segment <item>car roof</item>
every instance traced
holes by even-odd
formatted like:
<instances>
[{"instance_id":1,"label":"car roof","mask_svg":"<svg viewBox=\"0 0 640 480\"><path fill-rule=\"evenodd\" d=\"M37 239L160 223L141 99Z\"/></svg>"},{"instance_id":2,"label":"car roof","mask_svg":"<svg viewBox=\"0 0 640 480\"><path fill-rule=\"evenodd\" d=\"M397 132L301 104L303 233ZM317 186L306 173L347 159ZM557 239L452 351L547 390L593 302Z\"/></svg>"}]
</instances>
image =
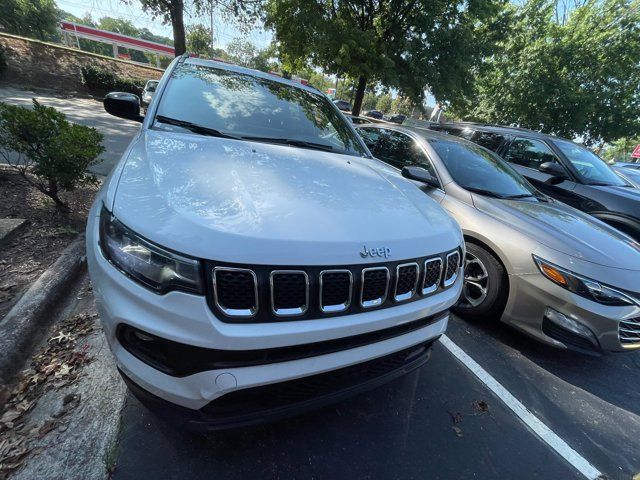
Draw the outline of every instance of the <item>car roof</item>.
<instances>
[{"instance_id":1,"label":"car roof","mask_svg":"<svg viewBox=\"0 0 640 480\"><path fill-rule=\"evenodd\" d=\"M459 137L445 133L443 133L426 128L418 127L405 126L392 123L370 123L372 124L358 125L356 127L357 129L364 128L370 128L372 127L383 128L387 130L394 130L419 136L426 140L445 140L463 144L478 146L475 143Z\"/></svg>"},{"instance_id":2,"label":"car roof","mask_svg":"<svg viewBox=\"0 0 640 480\"><path fill-rule=\"evenodd\" d=\"M565 138L556 136L525 128L519 127L500 125L475 122L447 122L436 125L442 127L465 128L465 127L479 131L507 134L524 134L531 137L538 138L552 138L554 139L572 141Z\"/></svg>"},{"instance_id":3,"label":"car roof","mask_svg":"<svg viewBox=\"0 0 640 480\"><path fill-rule=\"evenodd\" d=\"M184 60L185 65L186 64L209 67L227 71L239 73L269 80L316 94L325 95L314 87L310 86L291 80L287 79L271 73L267 73L257 70L244 67L237 65L219 61L199 58L195 57L189 57Z\"/></svg>"}]
</instances>

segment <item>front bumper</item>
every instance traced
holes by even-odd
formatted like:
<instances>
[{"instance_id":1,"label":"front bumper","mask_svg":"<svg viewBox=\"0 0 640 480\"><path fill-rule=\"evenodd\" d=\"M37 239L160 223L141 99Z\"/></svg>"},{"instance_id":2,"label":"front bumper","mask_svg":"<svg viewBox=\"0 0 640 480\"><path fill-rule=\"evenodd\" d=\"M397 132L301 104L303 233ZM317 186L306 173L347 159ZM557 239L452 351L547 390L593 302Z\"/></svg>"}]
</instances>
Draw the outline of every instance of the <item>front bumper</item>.
<instances>
[{"instance_id":1,"label":"front bumper","mask_svg":"<svg viewBox=\"0 0 640 480\"><path fill-rule=\"evenodd\" d=\"M633 344L622 344L619 337L620 321L640 318L640 306L615 307L599 304L565 290L538 273L519 275L509 275L509 298L501 320L510 324L545 343L557 347L584 351L588 350L568 341L560 341L557 334L554 338L547 334L552 330L542 328L546 309L550 308L587 327L594 335L597 345L591 346L594 352L620 352L634 350L640 348L640 342Z\"/></svg>"},{"instance_id":2,"label":"front bumper","mask_svg":"<svg viewBox=\"0 0 640 480\"><path fill-rule=\"evenodd\" d=\"M199 410L219 398L239 391L322 374L374 360L437 339L446 329L448 318L447 310L459 297L462 284L461 274L453 286L436 295L382 310L374 310L353 315L313 320L255 324L233 324L221 322L213 313L204 297L175 291L162 295L155 294L126 277L113 267L103 256L98 245L98 230L95 225L97 219L91 218L87 231L87 259L99 311L105 334L119 368L127 378L149 394L176 405L193 410ZM274 363L214 368L183 376L169 375L151 366L130 353L118 339L118 327L124 324L164 339L195 347L242 352L320 343L386 330L440 314L432 322L402 334L371 343L330 353Z\"/></svg>"}]
</instances>

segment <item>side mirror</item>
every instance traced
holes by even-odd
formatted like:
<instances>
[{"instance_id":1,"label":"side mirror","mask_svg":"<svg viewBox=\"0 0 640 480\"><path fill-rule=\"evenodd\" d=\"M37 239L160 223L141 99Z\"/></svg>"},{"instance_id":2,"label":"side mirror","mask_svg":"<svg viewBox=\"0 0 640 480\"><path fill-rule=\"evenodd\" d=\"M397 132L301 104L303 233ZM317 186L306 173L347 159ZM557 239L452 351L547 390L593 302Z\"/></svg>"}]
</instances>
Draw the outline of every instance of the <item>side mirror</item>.
<instances>
[{"instance_id":1,"label":"side mirror","mask_svg":"<svg viewBox=\"0 0 640 480\"><path fill-rule=\"evenodd\" d=\"M117 117L142 122L145 116L140 115L140 100L138 96L132 93L120 92L111 92L106 95L103 101L104 108L108 113Z\"/></svg>"},{"instance_id":2,"label":"side mirror","mask_svg":"<svg viewBox=\"0 0 640 480\"><path fill-rule=\"evenodd\" d=\"M439 184L438 180L434 177L425 169L421 167L415 166L404 166L401 172L402 176L408 179L418 181L423 183L431 187L435 188L439 188Z\"/></svg>"},{"instance_id":3,"label":"side mirror","mask_svg":"<svg viewBox=\"0 0 640 480\"><path fill-rule=\"evenodd\" d=\"M544 162L538 168L541 173L547 174L552 176L544 182L550 185L558 185L568 178L562 166L554 162Z\"/></svg>"}]
</instances>

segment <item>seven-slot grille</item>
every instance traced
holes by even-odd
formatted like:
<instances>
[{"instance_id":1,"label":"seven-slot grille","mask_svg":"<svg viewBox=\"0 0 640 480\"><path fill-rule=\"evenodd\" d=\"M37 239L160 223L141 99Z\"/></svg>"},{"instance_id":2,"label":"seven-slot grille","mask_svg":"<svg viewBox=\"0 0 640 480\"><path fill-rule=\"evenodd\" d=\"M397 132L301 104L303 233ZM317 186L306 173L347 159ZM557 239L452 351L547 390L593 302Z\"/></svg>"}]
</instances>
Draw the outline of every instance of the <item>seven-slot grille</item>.
<instances>
[{"instance_id":1,"label":"seven-slot grille","mask_svg":"<svg viewBox=\"0 0 640 480\"><path fill-rule=\"evenodd\" d=\"M632 346L640 344L640 317L629 319L620 321L619 326L619 338L622 345L627 346Z\"/></svg>"},{"instance_id":2,"label":"seven-slot grille","mask_svg":"<svg viewBox=\"0 0 640 480\"><path fill-rule=\"evenodd\" d=\"M457 251L449 253L446 257L446 270L444 280L444 286L446 287L454 283L457 278L460 264L460 253Z\"/></svg>"},{"instance_id":3,"label":"seven-slot grille","mask_svg":"<svg viewBox=\"0 0 640 480\"><path fill-rule=\"evenodd\" d=\"M211 307L223 314L222 318L230 322L270 322L279 320L320 318L329 315L353 314L371 309L389 307L400 302L409 302L437 292L452 285L459 275L460 253L456 250L445 254L403 262L392 262L374 265L355 265L331 268L311 267L294 267L290 269L281 269L265 266L231 266L211 265L207 270L213 289L212 294L208 297Z\"/></svg>"}]
</instances>

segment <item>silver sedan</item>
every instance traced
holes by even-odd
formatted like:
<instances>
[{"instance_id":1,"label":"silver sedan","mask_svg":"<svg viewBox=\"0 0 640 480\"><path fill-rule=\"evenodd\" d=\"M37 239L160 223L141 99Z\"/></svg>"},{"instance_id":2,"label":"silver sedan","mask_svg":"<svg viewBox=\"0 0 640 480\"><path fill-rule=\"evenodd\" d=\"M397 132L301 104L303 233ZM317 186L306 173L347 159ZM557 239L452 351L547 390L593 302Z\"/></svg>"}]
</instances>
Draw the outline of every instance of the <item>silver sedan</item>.
<instances>
[{"instance_id":1,"label":"silver sedan","mask_svg":"<svg viewBox=\"0 0 640 480\"><path fill-rule=\"evenodd\" d=\"M495 154L466 140L422 129L390 126L362 125L357 128L370 149L390 175L402 174L416 183L424 192L440 202L459 223L464 233L467 246L464 289L456 310L464 318L476 320L499 319L549 345L591 353L606 351L625 351L640 348L640 246L634 240L596 219L542 194Z\"/></svg>"}]
</instances>

